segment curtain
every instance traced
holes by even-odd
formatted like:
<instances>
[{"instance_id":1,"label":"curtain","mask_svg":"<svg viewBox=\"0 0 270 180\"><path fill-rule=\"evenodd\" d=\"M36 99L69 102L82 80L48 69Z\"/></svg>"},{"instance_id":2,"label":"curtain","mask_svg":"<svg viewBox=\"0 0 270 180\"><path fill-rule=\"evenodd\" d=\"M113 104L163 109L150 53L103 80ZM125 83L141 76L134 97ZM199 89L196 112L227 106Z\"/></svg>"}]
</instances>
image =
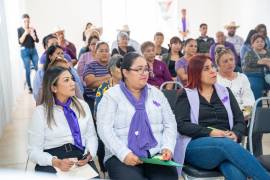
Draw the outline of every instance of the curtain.
<instances>
[{"instance_id":1,"label":"curtain","mask_svg":"<svg viewBox=\"0 0 270 180\"><path fill-rule=\"evenodd\" d=\"M0 68L0 137L3 132L3 130L7 122L11 121L11 114L13 111L16 104L16 100L18 96L22 93L23 89L24 79L23 68L19 53L19 46L14 43L18 44L17 37L17 31L14 27L17 21L15 20L20 17L14 17L14 13L15 15L20 12L13 11L20 7L15 4L19 5L17 1L7 2L9 1L0 0L0 59L1 63ZM11 2L13 4L11 7ZM11 15L13 12L13 16Z\"/></svg>"}]
</instances>

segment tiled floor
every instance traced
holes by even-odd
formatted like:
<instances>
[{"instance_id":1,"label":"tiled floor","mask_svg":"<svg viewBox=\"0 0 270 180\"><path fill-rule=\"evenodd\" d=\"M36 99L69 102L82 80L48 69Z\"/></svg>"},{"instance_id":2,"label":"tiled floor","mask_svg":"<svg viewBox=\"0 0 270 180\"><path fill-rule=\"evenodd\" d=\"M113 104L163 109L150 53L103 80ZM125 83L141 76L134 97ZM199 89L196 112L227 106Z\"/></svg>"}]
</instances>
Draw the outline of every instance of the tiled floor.
<instances>
[{"instance_id":1,"label":"tiled floor","mask_svg":"<svg viewBox=\"0 0 270 180\"><path fill-rule=\"evenodd\" d=\"M0 168L4 168L17 169L24 170L27 158L26 150L27 134L27 130L28 122L30 121L33 109L34 109L35 105L32 95L29 95L26 91L19 99L16 107L12 115L12 120L5 128L3 135L0 139ZM264 136L263 143L264 141L264 147L265 154L270 154L270 136ZM33 169L33 164L30 163L28 169L31 170Z\"/></svg>"}]
</instances>

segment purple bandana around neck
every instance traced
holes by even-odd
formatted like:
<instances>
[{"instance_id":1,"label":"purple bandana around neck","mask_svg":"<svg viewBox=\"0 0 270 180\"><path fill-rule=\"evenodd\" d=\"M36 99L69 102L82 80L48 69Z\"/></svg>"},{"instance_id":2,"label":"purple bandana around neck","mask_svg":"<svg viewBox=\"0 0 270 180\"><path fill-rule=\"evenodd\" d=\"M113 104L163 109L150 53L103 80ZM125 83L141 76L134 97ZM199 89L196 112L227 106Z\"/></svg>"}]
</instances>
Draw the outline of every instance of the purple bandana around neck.
<instances>
[{"instance_id":1,"label":"purple bandana around neck","mask_svg":"<svg viewBox=\"0 0 270 180\"><path fill-rule=\"evenodd\" d=\"M84 148L82 144L82 141L80 129L77 117L75 113L70 107L72 100L71 98L68 99L66 103L64 103L60 102L56 97L55 100L55 104L61 106L63 108L64 114L68 123L70 129L74 140L75 146L82 150L84 150Z\"/></svg>"},{"instance_id":2,"label":"purple bandana around neck","mask_svg":"<svg viewBox=\"0 0 270 180\"><path fill-rule=\"evenodd\" d=\"M147 85L143 88L141 92L141 96L139 100L137 100L127 88L125 85L125 83L121 81L120 83L120 87L122 91L131 104L133 105L136 111L135 112L132 118L129 130L128 137L128 146L132 151L135 154L140 157L147 157L148 155L147 151L157 145L157 142L153 134L146 111L145 106L145 102L147 98L148 93L148 89Z\"/></svg>"}]
</instances>

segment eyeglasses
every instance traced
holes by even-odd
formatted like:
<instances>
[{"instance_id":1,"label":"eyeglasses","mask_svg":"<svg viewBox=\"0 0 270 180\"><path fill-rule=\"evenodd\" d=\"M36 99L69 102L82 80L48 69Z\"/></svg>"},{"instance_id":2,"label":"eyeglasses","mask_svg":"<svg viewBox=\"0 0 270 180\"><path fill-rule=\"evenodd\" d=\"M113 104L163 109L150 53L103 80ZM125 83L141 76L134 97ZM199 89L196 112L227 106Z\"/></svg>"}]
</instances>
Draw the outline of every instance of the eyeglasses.
<instances>
[{"instance_id":1,"label":"eyeglasses","mask_svg":"<svg viewBox=\"0 0 270 180\"><path fill-rule=\"evenodd\" d=\"M228 48L223 46L219 46L221 47L216 47L215 52L217 54L224 52L226 52L230 51L230 48Z\"/></svg>"},{"instance_id":2,"label":"eyeglasses","mask_svg":"<svg viewBox=\"0 0 270 180\"><path fill-rule=\"evenodd\" d=\"M147 74L152 71L147 67L144 68L140 67L142 68L132 69L134 68L129 68L129 70L134 71L142 75L143 73L147 73Z\"/></svg>"}]
</instances>

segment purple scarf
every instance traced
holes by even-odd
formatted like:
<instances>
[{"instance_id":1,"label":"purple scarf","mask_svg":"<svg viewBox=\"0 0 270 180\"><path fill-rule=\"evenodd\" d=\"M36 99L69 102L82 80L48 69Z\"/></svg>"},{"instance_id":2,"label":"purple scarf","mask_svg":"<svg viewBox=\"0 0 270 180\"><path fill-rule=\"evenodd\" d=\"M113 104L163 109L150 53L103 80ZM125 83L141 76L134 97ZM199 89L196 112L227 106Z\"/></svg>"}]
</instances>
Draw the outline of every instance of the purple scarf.
<instances>
[{"instance_id":1,"label":"purple scarf","mask_svg":"<svg viewBox=\"0 0 270 180\"><path fill-rule=\"evenodd\" d=\"M130 148L134 154L135 154L140 157L147 157L148 155L147 151L157 145L157 141L153 135L151 127L149 121L148 116L145 109L145 102L147 98L148 92L147 84L141 92L141 95L140 100L137 100L127 88L125 85L125 83L121 81L120 83L120 87L122 91L131 104L133 105L136 111L135 112L132 118L129 130L128 137L128 148Z\"/></svg>"},{"instance_id":2,"label":"purple scarf","mask_svg":"<svg viewBox=\"0 0 270 180\"><path fill-rule=\"evenodd\" d=\"M84 150L84 148L82 144L82 141L80 129L77 117L74 111L70 108L70 104L71 104L72 100L73 99L69 98L66 103L64 103L60 102L56 97L55 100L55 104L61 106L63 108L64 114L68 123L70 129L74 140L75 146L82 150Z\"/></svg>"}]
</instances>

